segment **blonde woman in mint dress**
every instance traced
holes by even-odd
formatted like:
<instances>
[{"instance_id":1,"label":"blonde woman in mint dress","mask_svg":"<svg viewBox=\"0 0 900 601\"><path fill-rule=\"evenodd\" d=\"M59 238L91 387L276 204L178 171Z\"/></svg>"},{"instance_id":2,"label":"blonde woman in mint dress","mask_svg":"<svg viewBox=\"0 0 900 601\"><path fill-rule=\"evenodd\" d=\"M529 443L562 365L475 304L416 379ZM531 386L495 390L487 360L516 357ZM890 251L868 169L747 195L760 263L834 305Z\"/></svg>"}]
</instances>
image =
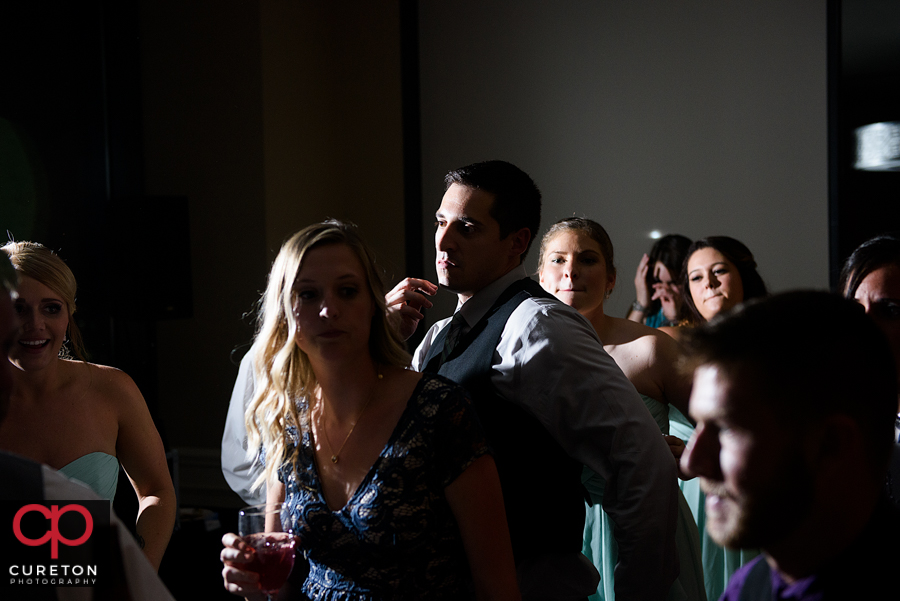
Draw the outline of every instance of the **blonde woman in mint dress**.
<instances>
[{"instance_id":1,"label":"blonde woman in mint dress","mask_svg":"<svg viewBox=\"0 0 900 601\"><path fill-rule=\"evenodd\" d=\"M20 324L17 340L8 351L8 360L12 363L14 384L10 412L0 427L2 448L58 469L61 473L86 484L111 501L115 495L120 463L133 486L139 502L136 531L147 558L158 569L174 526L176 505L174 488L168 469L163 445L142 395L130 377L117 369L85 362L79 329L74 321L76 282L71 270L56 254L39 244L31 242L10 242L1 248L9 257L19 277L18 296L14 305ZM75 358L70 358L65 339L70 341Z\"/></svg>"},{"instance_id":2,"label":"blonde woman in mint dress","mask_svg":"<svg viewBox=\"0 0 900 601\"><path fill-rule=\"evenodd\" d=\"M541 285L562 301L576 309L592 323L606 350L637 389L664 435L668 433L669 404L681 407L686 413L691 383L678 373L674 365L680 352L677 343L659 330L628 320L604 315L603 306L615 284L616 275L613 263L613 246L605 230L596 222L581 218L569 218L556 223L542 239L539 264ZM586 468L583 480L594 504L587 509L582 552L594 563L601 575L600 586L591 601L615 599L614 571L617 560L617 547L609 518L601 507L605 481ZM680 495L676 531L676 545L680 566L679 576L670 589L668 600L706 601L698 530L685 499ZM685 445L675 437L667 437L677 458Z\"/></svg>"}]
</instances>

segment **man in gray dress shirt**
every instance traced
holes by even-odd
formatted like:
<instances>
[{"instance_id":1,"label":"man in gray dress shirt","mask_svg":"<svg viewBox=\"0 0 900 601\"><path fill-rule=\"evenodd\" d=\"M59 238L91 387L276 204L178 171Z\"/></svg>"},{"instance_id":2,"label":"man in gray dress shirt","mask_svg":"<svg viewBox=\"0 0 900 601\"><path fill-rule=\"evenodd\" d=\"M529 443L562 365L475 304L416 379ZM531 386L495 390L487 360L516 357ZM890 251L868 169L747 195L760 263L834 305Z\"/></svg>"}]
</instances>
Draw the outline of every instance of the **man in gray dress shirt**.
<instances>
[{"instance_id":1,"label":"man in gray dress shirt","mask_svg":"<svg viewBox=\"0 0 900 601\"><path fill-rule=\"evenodd\" d=\"M468 387L492 445L500 474L523 599L583 599L596 590L597 573L580 553L584 515L580 484L582 464L607 479L604 507L614 522L619 551L615 587L619 599L664 599L678 571L674 539L676 511L676 465L658 428L631 383L604 350L593 328L578 312L548 296L528 277L522 262L540 227L540 193L529 176L508 162L492 161L463 167L446 175L446 191L436 215L435 249L439 284L459 297L455 316L434 324L415 353L412 367L445 375ZM423 279L407 278L387 295L388 304L398 317L402 333L411 335L439 287Z\"/></svg>"}]
</instances>

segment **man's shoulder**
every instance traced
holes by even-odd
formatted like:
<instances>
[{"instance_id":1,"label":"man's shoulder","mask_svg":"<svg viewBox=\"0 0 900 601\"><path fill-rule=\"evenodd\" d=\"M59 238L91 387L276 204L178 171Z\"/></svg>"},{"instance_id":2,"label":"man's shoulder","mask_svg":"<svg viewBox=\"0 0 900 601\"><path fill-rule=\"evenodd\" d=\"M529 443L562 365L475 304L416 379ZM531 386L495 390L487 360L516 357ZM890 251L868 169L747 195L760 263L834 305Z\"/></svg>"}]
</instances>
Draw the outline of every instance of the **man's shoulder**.
<instances>
[{"instance_id":1,"label":"man's shoulder","mask_svg":"<svg viewBox=\"0 0 900 601\"><path fill-rule=\"evenodd\" d=\"M61 474L49 466L15 454L0 451L0 469L5 475L4 485L6 488L7 498L15 498L18 491L22 500L32 499L32 495L24 479L38 478L42 483L42 497L47 500L103 500L90 488Z\"/></svg>"},{"instance_id":2,"label":"man's shoulder","mask_svg":"<svg viewBox=\"0 0 900 601\"><path fill-rule=\"evenodd\" d=\"M100 501L105 500L88 487L80 482L70 479L47 465L42 465L45 499L50 500L96 500Z\"/></svg>"},{"instance_id":3,"label":"man's shoulder","mask_svg":"<svg viewBox=\"0 0 900 601\"><path fill-rule=\"evenodd\" d=\"M431 343L437 335L452 319L452 315L434 323L426 332L420 345L421 346L430 346Z\"/></svg>"},{"instance_id":4,"label":"man's shoulder","mask_svg":"<svg viewBox=\"0 0 900 601\"><path fill-rule=\"evenodd\" d=\"M550 336L565 336L575 331L579 331L590 334L595 334L592 326L578 311L554 298L548 298L532 296L524 299L511 314L506 327L527 330L537 329Z\"/></svg>"},{"instance_id":5,"label":"man's shoulder","mask_svg":"<svg viewBox=\"0 0 900 601\"><path fill-rule=\"evenodd\" d=\"M742 598L742 593L745 587L753 587L754 590L761 586L765 590L771 590L770 570L763 555L759 555L733 573L719 601L737 601ZM753 595L749 598L763 598L762 593Z\"/></svg>"},{"instance_id":6,"label":"man's shoulder","mask_svg":"<svg viewBox=\"0 0 900 601\"><path fill-rule=\"evenodd\" d=\"M429 328L413 354L411 365L414 370L421 371L424 367L424 360L430 348L432 343L440 330L453 318L451 316L438 321Z\"/></svg>"}]
</instances>

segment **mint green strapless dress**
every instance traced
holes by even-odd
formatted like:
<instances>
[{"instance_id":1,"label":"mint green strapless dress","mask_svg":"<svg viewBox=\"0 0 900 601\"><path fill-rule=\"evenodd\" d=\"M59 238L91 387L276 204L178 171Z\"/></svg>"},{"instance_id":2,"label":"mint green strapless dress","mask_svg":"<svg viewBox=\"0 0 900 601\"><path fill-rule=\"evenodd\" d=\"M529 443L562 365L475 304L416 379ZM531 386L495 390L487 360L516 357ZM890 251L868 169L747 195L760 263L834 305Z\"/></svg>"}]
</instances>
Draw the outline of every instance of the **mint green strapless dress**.
<instances>
[{"instance_id":1,"label":"mint green strapless dress","mask_svg":"<svg viewBox=\"0 0 900 601\"><path fill-rule=\"evenodd\" d=\"M593 563L600 573L601 579L597 592L589 597L590 601L615 601L614 571L617 560L617 545L613 535L612 522L601 506L606 481L585 466L582 479L594 505L586 508L582 553ZM676 544L680 567L680 574L670 589L667 597L668 601L707 601L707 594L704 586L700 536L690 508L683 495L679 494L679 501L676 529ZM669 433L669 407L649 397L641 396L663 433Z\"/></svg>"},{"instance_id":2,"label":"mint green strapless dress","mask_svg":"<svg viewBox=\"0 0 900 601\"><path fill-rule=\"evenodd\" d=\"M115 495L118 481L119 469L119 463L116 457L103 452L92 452L73 461L58 470L62 474L72 479L77 480L89 487L100 496L113 502Z\"/></svg>"},{"instance_id":3,"label":"mint green strapless dress","mask_svg":"<svg viewBox=\"0 0 900 601\"><path fill-rule=\"evenodd\" d=\"M700 533L703 569L707 598L713 600L721 597L732 574L759 554L758 550L745 550L727 549L716 544L710 537L705 528L705 495L700 488L698 477L688 481L679 480L679 485L695 519ZM680 438L687 442L694 430L689 420L675 407L671 407L669 417L671 434Z\"/></svg>"}]
</instances>

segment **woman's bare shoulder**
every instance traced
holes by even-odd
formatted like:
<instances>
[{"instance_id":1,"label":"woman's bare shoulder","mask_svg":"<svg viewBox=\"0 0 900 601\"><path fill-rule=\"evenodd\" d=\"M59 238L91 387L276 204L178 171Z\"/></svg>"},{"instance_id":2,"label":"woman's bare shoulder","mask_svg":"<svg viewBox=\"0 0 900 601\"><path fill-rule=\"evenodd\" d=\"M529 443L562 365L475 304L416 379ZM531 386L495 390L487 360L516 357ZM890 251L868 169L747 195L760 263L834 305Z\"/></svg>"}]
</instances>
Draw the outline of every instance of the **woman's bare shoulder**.
<instances>
[{"instance_id":1,"label":"woman's bare shoulder","mask_svg":"<svg viewBox=\"0 0 900 601\"><path fill-rule=\"evenodd\" d=\"M115 367L78 361L67 361L69 369L87 375L90 396L97 400L106 400L119 404L125 401L143 400L139 390L131 377L123 371Z\"/></svg>"},{"instance_id":2,"label":"woman's bare shoulder","mask_svg":"<svg viewBox=\"0 0 900 601\"><path fill-rule=\"evenodd\" d=\"M650 353L664 335L656 329L652 328L640 323L621 318L610 318L614 319L613 326L610 330L610 334L609 341L603 340L604 345L609 344L624 347L630 347L636 350L641 349Z\"/></svg>"},{"instance_id":3,"label":"woman's bare shoulder","mask_svg":"<svg viewBox=\"0 0 900 601\"><path fill-rule=\"evenodd\" d=\"M681 343L691 326L685 325L678 325L674 326L662 326L656 329L669 336L677 342Z\"/></svg>"}]
</instances>

